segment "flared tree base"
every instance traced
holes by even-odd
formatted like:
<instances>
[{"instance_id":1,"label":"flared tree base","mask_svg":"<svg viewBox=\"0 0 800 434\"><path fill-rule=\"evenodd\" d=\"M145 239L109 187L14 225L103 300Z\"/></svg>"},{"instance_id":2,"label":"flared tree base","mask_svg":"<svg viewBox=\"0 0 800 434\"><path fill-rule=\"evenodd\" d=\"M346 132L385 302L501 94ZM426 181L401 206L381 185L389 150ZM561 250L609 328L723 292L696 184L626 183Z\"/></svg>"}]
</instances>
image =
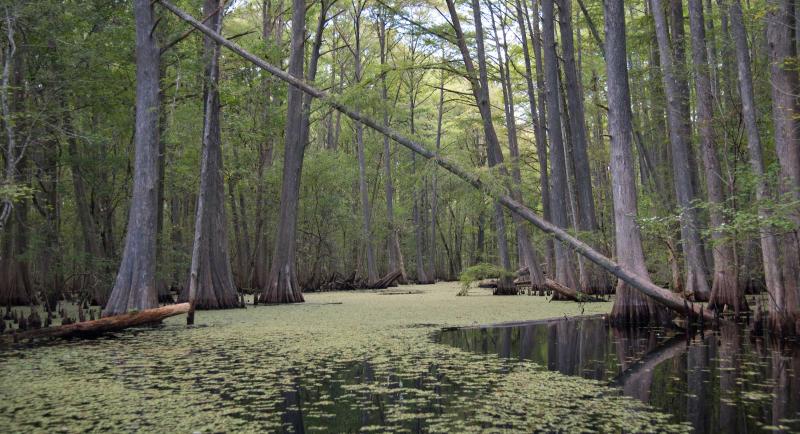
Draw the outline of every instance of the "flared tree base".
<instances>
[{"instance_id":1,"label":"flared tree base","mask_svg":"<svg viewBox=\"0 0 800 434\"><path fill-rule=\"evenodd\" d=\"M663 324L669 321L671 314L663 307L657 304L638 291L628 286L625 282L619 281L616 292L616 297L610 317L610 322L617 326L632 326L656 324Z\"/></svg>"},{"instance_id":2,"label":"flared tree base","mask_svg":"<svg viewBox=\"0 0 800 434\"><path fill-rule=\"evenodd\" d=\"M745 298L743 289L740 289L735 278L726 274L716 274L712 288L711 295L708 301L708 308L719 313L732 313L737 317L742 313L749 311L749 307Z\"/></svg>"}]
</instances>

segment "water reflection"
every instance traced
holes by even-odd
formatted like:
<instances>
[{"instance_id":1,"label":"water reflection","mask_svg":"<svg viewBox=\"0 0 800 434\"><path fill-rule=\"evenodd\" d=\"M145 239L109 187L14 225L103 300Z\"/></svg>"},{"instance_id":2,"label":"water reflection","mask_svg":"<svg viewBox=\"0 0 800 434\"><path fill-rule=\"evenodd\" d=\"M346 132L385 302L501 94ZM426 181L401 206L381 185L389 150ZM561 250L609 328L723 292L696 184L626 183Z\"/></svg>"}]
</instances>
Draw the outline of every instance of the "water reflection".
<instances>
[{"instance_id":1,"label":"water reflection","mask_svg":"<svg viewBox=\"0 0 800 434\"><path fill-rule=\"evenodd\" d=\"M690 337L660 328L616 329L608 326L603 317L549 321L530 324L449 330L441 333L438 341L474 352L493 353L505 358L534 361L552 371L603 381L620 388L625 395L638 399L672 415L676 421L689 421L698 433L720 432L800 431L800 353L797 346L752 338L746 331L734 325L723 326L720 330Z\"/></svg>"}]
</instances>

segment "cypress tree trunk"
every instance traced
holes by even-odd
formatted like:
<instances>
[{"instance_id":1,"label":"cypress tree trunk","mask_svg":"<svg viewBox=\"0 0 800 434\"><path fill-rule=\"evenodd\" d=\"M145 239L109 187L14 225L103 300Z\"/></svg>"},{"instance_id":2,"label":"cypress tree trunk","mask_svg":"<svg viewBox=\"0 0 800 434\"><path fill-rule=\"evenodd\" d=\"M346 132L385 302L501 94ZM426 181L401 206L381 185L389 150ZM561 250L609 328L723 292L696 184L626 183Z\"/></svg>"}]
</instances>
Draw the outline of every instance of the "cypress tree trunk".
<instances>
[{"instance_id":1,"label":"cypress tree trunk","mask_svg":"<svg viewBox=\"0 0 800 434\"><path fill-rule=\"evenodd\" d=\"M598 229L594 201L586 132L585 113L578 66L576 64L573 37L571 0L558 0L559 14L559 25L561 36L567 104L569 115L569 128L572 146L572 161L574 169L574 186L577 203L576 216L578 230L595 234ZM591 292L604 290L607 284L605 275L602 271L579 258L580 264L580 287Z\"/></svg>"},{"instance_id":2,"label":"cypress tree trunk","mask_svg":"<svg viewBox=\"0 0 800 434\"><path fill-rule=\"evenodd\" d=\"M299 89L290 86L288 90L287 119L284 139L285 145L279 217L271 265L266 287L260 296L260 301L266 303L291 303L304 301L297 278L296 265L296 232L301 175L305 146L302 133L303 113L303 94ZM304 79L305 15L306 10L304 0L293 0L292 11L292 33L289 66L289 74L299 79Z\"/></svg>"},{"instance_id":3,"label":"cypress tree trunk","mask_svg":"<svg viewBox=\"0 0 800 434\"><path fill-rule=\"evenodd\" d=\"M368 284L374 283L379 279L378 275L377 268L372 240L371 223L371 210L369 202L369 193L367 184L366 163L363 135L363 125L359 122L355 122L359 173L359 189L362 211L362 235L365 248ZM354 31L355 44L353 48L354 64L354 78L357 86L360 84L362 78L361 45L361 19L364 7L364 3L360 0L353 3L355 10L353 11Z\"/></svg>"},{"instance_id":4,"label":"cypress tree trunk","mask_svg":"<svg viewBox=\"0 0 800 434\"><path fill-rule=\"evenodd\" d=\"M157 307L158 303L156 287L156 245L159 130L159 49L152 31L156 21L152 3L148 0L135 0L134 9L136 28L136 98L134 183L122 259L110 297L103 311L104 316L116 315L132 310L142 310Z\"/></svg>"},{"instance_id":5,"label":"cypress tree trunk","mask_svg":"<svg viewBox=\"0 0 800 434\"><path fill-rule=\"evenodd\" d=\"M715 147L715 140L713 126L713 97L709 64L707 58L706 39L702 0L689 0L690 27L692 42L692 56L695 72L698 123L708 196L710 204L709 214L712 227L714 270L709 306L720 311L726 308L731 309L737 314L743 310L748 310L743 292L738 285L735 268L733 247L722 232L723 228L726 223L722 210L725 199L723 190L722 175Z\"/></svg>"},{"instance_id":6,"label":"cypress tree trunk","mask_svg":"<svg viewBox=\"0 0 800 434\"><path fill-rule=\"evenodd\" d=\"M541 35L539 21L538 0L534 0L533 5L533 22L528 21L534 53L536 77L536 85L538 100L538 110L534 116L540 133L536 136L537 146L537 156L540 172L540 182L541 196L543 214L548 221L552 221L552 214L550 208L550 183L548 174L546 106L546 95L541 48ZM553 240L549 238L546 241L546 255L547 273L551 276L555 276L555 253Z\"/></svg>"},{"instance_id":7,"label":"cypress tree trunk","mask_svg":"<svg viewBox=\"0 0 800 434\"><path fill-rule=\"evenodd\" d=\"M746 31L744 26L741 6L739 0L733 0L729 9L732 33L734 39L740 92L742 103L742 110L747 134L748 150L752 174L757 177L756 196L758 201L770 200L770 195L765 175L762 146L757 124L753 85ZM789 330L785 292L781 273L777 239L772 228L761 224L760 229L760 238L765 279L767 290L769 294L769 319L774 330ZM768 219L772 214L762 204L759 208L759 218Z\"/></svg>"},{"instance_id":8,"label":"cypress tree trunk","mask_svg":"<svg viewBox=\"0 0 800 434\"><path fill-rule=\"evenodd\" d=\"M511 194L517 200L524 204L521 192L520 153L517 138L517 132L512 83L510 73L510 68L505 21L501 22L502 34L502 53L495 21L494 13L491 13L493 28L497 47L502 88L503 92L507 134L511 167L511 175L513 184ZM529 233L524 222L519 216L511 214L515 225L519 254L519 261L523 267L527 268L530 275L531 283L535 289L544 288L546 281L539 264L538 255L530 239Z\"/></svg>"},{"instance_id":9,"label":"cypress tree trunk","mask_svg":"<svg viewBox=\"0 0 800 434\"><path fill-rule=\"evenodd\" d=\"M609 130L611 137L611 154L610 165L613 185L613 200L616 242L616 253L619 264L644 278L649 280L643 252L640 229L636 221L637 213L637 195L632 148L632 123L630 107L630 96L626 58L626 44L624 6L623 0L605 0L605 30L608 98L609 106L608 116ZM639 324L658 321L666 317L663 307L657 305L642 293L635 290L623 281L619 280L616 291L616 297L611 316L612 321L623 324Z\"/></svg>"},{"instance_id":10,"label":"cypress tree trunk","mask_svg":"<svg viewBox=\"0 0 800 434\"><path fill-rule=\"evenodd\" d=\"M554 25L554 0L544 0L542 4L543 40L544 63L547 100L547 120L550 148L551 187L550 198L552 222L560 228L565 229L569 227L566 199L568 195L566 166L559 103L559 89L560 89ZM577 286L575 281L574 270L569 249L561 243L555 243L555 255L556 269L555 280L563 285L573 289Z\"/></svg>"},{"instance_id":11,"label":"cypress tree trunk","mask_svg":"<svg viewBox=\"0 0 800 434\"><path fill-rule=\"evenodd\" d=\"M798 77L795 40L796 34L794 15L795 11L795 1L791 0L767 1L768 8L766 18L767 38L770 60L773 120L775 128L775 143L780 169L780 191L787 201L800 201L800 138L798 134ZM794 228L783 235L779 241L782 254L782 268L786 298L786 310L796 319L800 319L800 210L795 209L790 215Z\"/></svg>"},{"instance_id":12,"label":"cypress tree trunk","mask_svg":"<svg viewBox=\"0 0 800 434\"><path fill-rule=\"evenodd\" d=\"M189 286L182 293L180 297L181 301L188 301L197 309L220 309L238 307L239 302L230 264L224 191L223 166L221 144L219 88L219 46L207 36L204 40L204 57L206 62L205 83L204 125L200 177L200 187L196 209L195 230ZM205 16L217 12L210 18L210 25L220 34L222 27L222 12L220 8L220 0L206 0L204 4Z\"/></svg>"},{"instance_id":13,"label":"cypress tree trunk","mask_svg":"<svg viewBox=\"0 0 800 434\"><path fill-rule=\"evenodd\" d=\"M677 78L667 33L666 20L662 0L651 0L651 7L655 24L661 67L668 107L667 114L672 155L673 181L680 211L682 246L685 261L686 279L685 291L697 300L707 301L710 295L705 268L705 262L700 239L697 213L692 203L695 197L691 179L690 146L688 142L688 119L684 117L685 110L681 87Z\"/></svg>"},{"instance_id":14,"label":"cypress tree trunk","mask_svg":"<svg viewBox=\"0 0 800 434\"><path fill-rule=\"evenodd\" d=\"M399 270L401 274L400 283L407 283L408 279L400 246L398 232L395 226L394 213L394 189L392 177L392 159L390 141L385 135L383 139L384 161L384 168L388 238L387 243L389 271ZM380 48L380 63L382 68L386 67L388 54L386 16L384 11L379 16L378 32ZM385 72L381 76L381 98L384 105L383 114L383 125L388 128L390 124L388 101L388 89ZM333 132L331 127L328 132Z\"/></svg>"}]
</instances>

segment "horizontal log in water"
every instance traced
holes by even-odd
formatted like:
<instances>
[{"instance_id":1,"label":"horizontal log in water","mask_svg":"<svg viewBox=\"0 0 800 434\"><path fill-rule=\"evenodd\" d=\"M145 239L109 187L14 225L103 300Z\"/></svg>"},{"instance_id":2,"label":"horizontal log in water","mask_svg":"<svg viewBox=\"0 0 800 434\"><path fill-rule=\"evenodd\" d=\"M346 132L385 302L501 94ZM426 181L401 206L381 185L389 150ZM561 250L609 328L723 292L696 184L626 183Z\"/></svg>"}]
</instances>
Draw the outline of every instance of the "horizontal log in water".
<instances>
[{"instance_id":1,"label":"horizontal log in water","mask_svg":"<svg viewBox=\"0 0 800 434\"><path fill-rule=\"evenodd\" d=\"M506 194L495 190L491 185L483 182L478 175L468 172L447 159L428 149L423 145L404 136L398 132L346 106L326 93L291 75L247 51L209 28L184 11L165 0L155 0L178 17L221 45L280 79L353 119L387 136L399 144L428 159L432 160L439 166L452 173L501 203L505 207L536 226L541 230L568 245L575 251L651 298L681 315L704 318L711 321L715 319L713 313L689 302L668 290L653 284L649 279L624 268L550 222L540 217L534 212Z\"/></svg>"},{"instance_id":2,"label":"horizontal log in water","mask_svg":"<svg viewBox=\"0 0 800 434\"><path fill-rule=\"evenodd\" d=\"M121 330L131 327L148 324L157 323L169 317L190 312L190 303L179 303L146 310L101 318L97 320L85 321L59 326L21 332L8 333L1 335L3 341L8 341L52 337L65 337L96 334Z\"/></svg>"}]
</instances>

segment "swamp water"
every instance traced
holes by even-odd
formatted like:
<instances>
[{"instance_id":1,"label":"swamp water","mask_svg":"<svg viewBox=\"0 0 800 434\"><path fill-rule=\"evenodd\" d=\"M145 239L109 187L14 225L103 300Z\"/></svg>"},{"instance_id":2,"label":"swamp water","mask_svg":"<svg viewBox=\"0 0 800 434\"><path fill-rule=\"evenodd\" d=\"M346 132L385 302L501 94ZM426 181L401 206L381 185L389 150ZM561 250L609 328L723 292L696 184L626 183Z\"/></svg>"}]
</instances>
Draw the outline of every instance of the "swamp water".
<instances>
[{"instance_id":1,"label":"swamp water","mask_svg":"<svg viewBox=\"0 0 800 434\"><path fill-rule=\"evenodd\" d=\"M380 292L308 293L304 304L197 313L197 326L185 327L185 318L171 318L158 328L131 330L102 338L0 348L0 432L292 432L521 432L544 431L579 432L685 432L692 429L686 418L676 418L608 386L607 376L585 378L548 370L546 359L500 357L487 337L486 352L452 346L470 331L440 332L445 327L608 313L611 303L551 302L542 297L492 297L488 291L475 290L467 297L456 297L458 283L444 283ZM772 393L764 390L748 399L768 417L766 404ZM774 383L796 390L788 373ZM743 373L758 369L748 359L738 362ZM485 334L502 343L501 332L486 329ZM510 339L508 356L523 348ZM609 339L607 334L599 334L592 339ZM546 333L536 339L549 339Z\"/></svg>"},{"instance_id":2,"label":"swamp water","mask_svg":"<svg viewBox=\"0 0 800 434\"><path fill-rule=\"evenodd\" d=\"M609 327L603 317L552 320L529 324L447 330L438 335L438 341L470 351L485 354L495 354L504 359L532 361L543 367L563 374L601 381L619 389L624 393L672 416L673 421L688 421L697 433L738 433L772 431L783 432L800 432L800 349L790 343L781 345L750 337L747 332L737 326L728 326L718 331L709 331L692 337L656 328L626 330Z\"/></svg>"}]
</instances>

